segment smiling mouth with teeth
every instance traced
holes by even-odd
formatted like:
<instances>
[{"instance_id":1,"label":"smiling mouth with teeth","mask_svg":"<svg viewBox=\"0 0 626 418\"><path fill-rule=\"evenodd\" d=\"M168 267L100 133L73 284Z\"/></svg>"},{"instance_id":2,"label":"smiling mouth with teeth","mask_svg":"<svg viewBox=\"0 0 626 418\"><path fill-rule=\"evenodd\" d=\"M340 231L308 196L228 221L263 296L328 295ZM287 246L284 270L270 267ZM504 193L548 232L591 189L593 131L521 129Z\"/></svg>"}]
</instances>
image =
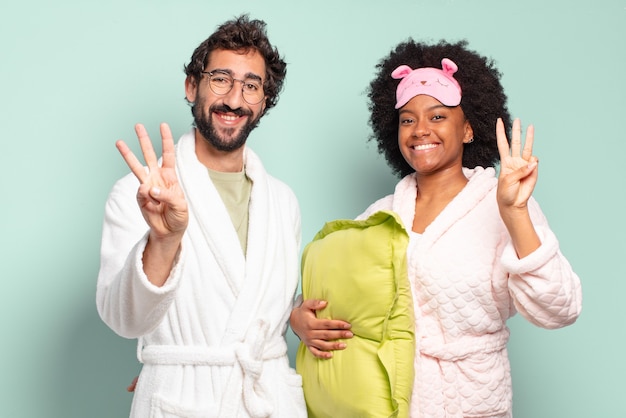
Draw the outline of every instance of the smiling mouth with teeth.
<instances>
[{"instance_id":1,"label":"smiling mouth with teeth","mask_svg":"<svg viewBox=\"0 0 626 418\"><path fill-rule=\"evenodd\" d=\"M226 121L233 121L237 120L242 116L229 114L218 113L218 116L222 119Z\"/></svg>"},{"instance_id":2,"label":"smiling mouth with teeth","mask_svg":"<svg viewBox=\"0 0 626 418\"><path fill-rule=\"evenodd\" d=\"M416 145L412 147L413 149L418 151L421 150L431 149L437 147L438 145L439 144L430 143L432 144L428 144Z\"/></svg>"}]
</instances>

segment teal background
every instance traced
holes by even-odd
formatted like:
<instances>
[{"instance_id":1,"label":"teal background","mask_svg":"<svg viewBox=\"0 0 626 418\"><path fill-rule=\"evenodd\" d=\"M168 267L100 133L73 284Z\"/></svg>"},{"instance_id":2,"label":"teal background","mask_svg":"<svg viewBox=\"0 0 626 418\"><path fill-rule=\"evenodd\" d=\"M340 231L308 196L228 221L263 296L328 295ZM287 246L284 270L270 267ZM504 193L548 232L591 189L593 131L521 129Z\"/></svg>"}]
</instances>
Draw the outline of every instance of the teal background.
<instances>
[{"instance_id":1,"label":"teal background","mask_svg":"<svg viewBox=\"0 0 626 418\"><path fill-rule=\"evenodd\" d=\"M512 114L537 127L535 153L540 157L540 177L535 194L561 242L562 250L583 280L584 312L575 325L555 332L538 329L517 316L510 321L512 336L509 347L514 379L514 406L516 418L626 417L623 298L626 293L625 180L624 172L626 103L626 1L456 0L392 2L374 1L252 1L222 2L179 0L109 0L105 2L35 0L0 4L0 112L1 146L0 263L2 270L0 369L0 413L3 417L72 418L127 417L132 397L124 389L141 368L135 358L135 343L115 335L100 320L94 307L103 204L114 181L129 171L113 145L121 137L137 148L132 125L141 121L158 140L158 123L169 122L176 137L190 129L191 115L184 99L182 68L195 48L220 22L246 11L268 23L270 37L289 63L287 82L278 106L270 111L249 141L273 174L290 184L301 201L304 245L328 219L356 217L371 201L391 192L396 181L370 141L364 92L378 60L399 42L410 36L420 40L468 39L472 48L495 58L502 72ZM295 353L296 339L289 331L290 354Z\"/></svg>"}]
</instances>

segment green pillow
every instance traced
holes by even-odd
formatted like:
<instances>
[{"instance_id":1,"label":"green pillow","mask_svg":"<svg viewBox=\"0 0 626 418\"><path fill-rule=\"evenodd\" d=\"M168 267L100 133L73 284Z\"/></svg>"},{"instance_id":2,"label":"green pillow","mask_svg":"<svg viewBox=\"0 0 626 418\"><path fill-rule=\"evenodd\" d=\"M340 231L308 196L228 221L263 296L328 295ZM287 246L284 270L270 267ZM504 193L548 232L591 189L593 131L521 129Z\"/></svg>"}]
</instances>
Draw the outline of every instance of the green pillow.
<instances>
[{"instance_id":1,"label":"green pillow","mask_svg":"<svg viewBox=\"0 0 626 418\"><path fill-rule=\"evenodd\" d=\"M414 373L413 359L415 354L414 315L412 296L407 274L406 254L408 243L408 235L399 217L394 212L380 211L365 220L337 220L327 223L304 249L302 259L302 290L304 299L321 299L329 301L327 307L317 312L318 317L346 320L351 323L354 337L346 341L347 349L335 351L332 359L322 360L314 357L302 342L299 347L296 358L296 369L302 376L309 417L315 418L388 417L408 417Z\"/></svg>"}]
</instances>

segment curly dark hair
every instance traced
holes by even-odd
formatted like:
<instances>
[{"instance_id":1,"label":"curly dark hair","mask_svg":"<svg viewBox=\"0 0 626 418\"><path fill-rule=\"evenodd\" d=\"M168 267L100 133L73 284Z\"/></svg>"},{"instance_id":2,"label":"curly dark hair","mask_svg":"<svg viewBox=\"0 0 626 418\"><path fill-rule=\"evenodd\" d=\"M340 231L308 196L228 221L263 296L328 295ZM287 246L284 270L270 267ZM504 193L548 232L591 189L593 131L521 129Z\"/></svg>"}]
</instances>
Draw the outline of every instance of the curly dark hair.
<instances>
[{"instance_id":1,"label":"curly dark hair","mask_svg":"<svg viewBox=\"0 0 626 418\"><path fill-rule=\"evenodd\" d=\"M243 51L256 50L263 56L266 66L266 80L263 87L267 97L265 108L265 113L277 104L280 92L281 92L286 74L286 63L281 57L277 49L271 45L266 32L266 25L264 21L255 19L251 20L246 13L220 25L215 32L199 45L192 54L189 64L184 66L184 70L187 76L191 76L198 83L206 66L209 55L212 51L218 49L233 51Z\"/></svg>"},{"instance_id":2,"label":"curly dark hair","mask_svg":"<svg viewBox=\"0 0 626 418\"><path fill-rule=\"evenodd\" d=\"M495 124L498 117L502 118L507 133L511 125L511 120L506 103L507 99L500 81L501 74L494 64L493 60L468 49L466 39L453 44L443 40L433 44L419 43L410 38L395 47L388 56L383 58L376 66L377 74L366 92L369 100L368 107L370 113L369 124L373 130L370 140L375 140L378 144L378 152L384 155L394 174L404 177L414 171L401 154L398 143L399 113L395 108L397 86L400 80L396 80L391 77L392 70L404 64L414 69L424 67L441 68L441 59L448 58L457 64L458 70L454 75L462 90L461 108L473 129L474 141L464 146L462 166L470 168L495 166L500 161L495 132Z\"/></svg>"}]
</instances>

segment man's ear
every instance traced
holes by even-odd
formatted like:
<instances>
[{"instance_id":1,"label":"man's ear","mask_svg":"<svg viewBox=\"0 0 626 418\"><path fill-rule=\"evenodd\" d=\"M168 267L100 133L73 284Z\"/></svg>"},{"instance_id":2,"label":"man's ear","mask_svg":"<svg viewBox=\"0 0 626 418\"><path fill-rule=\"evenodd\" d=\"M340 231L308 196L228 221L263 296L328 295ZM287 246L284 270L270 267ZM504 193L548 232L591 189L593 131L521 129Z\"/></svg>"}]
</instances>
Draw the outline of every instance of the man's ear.
<instances>
[{"instance_id":1,"label":"man's ear","mask_svg":"<svg viewBox=\"0 0 626 418\"><path fill-rule=\"evenodd\" d=\"M191 103L194 103L196 99L196 96L198 84L195 78L191 75L189 75L185 80L185 92L187 101Z\"/></svg>"}]
</instances>

